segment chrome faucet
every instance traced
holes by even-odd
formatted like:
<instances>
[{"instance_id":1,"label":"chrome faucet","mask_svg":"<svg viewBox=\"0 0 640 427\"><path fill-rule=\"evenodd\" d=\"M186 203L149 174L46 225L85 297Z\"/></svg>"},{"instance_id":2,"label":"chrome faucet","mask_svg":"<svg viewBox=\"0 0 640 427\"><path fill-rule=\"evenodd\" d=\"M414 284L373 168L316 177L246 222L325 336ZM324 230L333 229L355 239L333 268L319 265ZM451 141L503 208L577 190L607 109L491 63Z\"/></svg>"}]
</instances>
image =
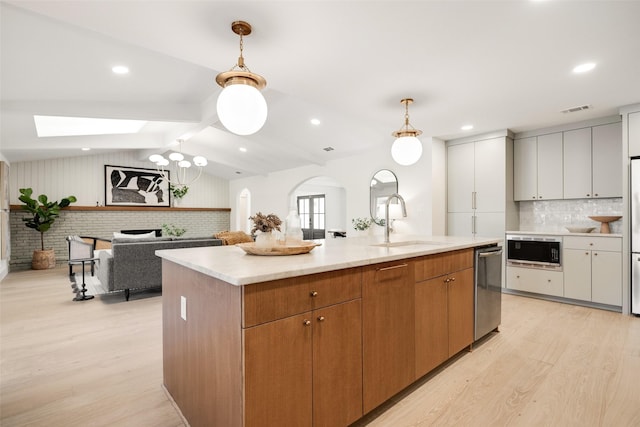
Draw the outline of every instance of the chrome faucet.
<instances>
[{"instance_id":1,"label":"chrome faucet","mask_svg":"<svg viewBox=\"0 0 640 427\"><path fill-rule=\"evenodd\" d=\"M403 217L407 217L406 208L405 202L402 196L401 197L398 193L394 193L388 197L385 203L385 226L384 243L389 243L390 224L389 215L389 204L393 198L397 198L401 205Z\"/></svg>"}]
</instances>

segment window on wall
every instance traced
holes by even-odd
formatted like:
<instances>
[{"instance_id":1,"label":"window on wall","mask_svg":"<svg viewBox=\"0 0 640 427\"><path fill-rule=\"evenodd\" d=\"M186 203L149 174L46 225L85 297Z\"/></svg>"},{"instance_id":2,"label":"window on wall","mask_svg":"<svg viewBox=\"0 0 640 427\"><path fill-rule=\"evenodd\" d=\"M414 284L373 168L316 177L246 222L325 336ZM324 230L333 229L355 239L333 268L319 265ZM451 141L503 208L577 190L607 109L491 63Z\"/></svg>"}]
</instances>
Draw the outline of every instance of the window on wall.
<instances>
[{"instance_id":1,"label":"window on wall","mask_svg":"<svg viewBox=\"0 0 640 427\"><path fill-rule=\"evenodd\" d=\"M325 239L325 194L321 195L298 196L297 200L298 208L298 213L300 217L303 234L303 238L306 240L313 239Z\"/></svg>"}]
</instances>

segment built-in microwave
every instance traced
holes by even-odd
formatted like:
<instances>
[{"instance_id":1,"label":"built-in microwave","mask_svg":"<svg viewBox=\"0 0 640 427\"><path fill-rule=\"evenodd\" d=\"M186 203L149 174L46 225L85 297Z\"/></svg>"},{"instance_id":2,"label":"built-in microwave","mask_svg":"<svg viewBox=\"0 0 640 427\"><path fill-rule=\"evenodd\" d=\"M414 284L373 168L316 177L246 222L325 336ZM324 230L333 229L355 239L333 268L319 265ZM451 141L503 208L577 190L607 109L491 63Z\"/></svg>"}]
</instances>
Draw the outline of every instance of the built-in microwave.
<instances>
[{"instance_id":1,"label":"built-in microwave","mask_svg":"<svg viewBox=\"0 0 640 427\"><path fill-rule=\"evenodd\" d=\"M508 235L506 236L507 246L507 264L515 266L525 266L534 268L555 269L561 269L561 255L562 237L558 236L530 235Z\"/></svg>"}]
</instances>

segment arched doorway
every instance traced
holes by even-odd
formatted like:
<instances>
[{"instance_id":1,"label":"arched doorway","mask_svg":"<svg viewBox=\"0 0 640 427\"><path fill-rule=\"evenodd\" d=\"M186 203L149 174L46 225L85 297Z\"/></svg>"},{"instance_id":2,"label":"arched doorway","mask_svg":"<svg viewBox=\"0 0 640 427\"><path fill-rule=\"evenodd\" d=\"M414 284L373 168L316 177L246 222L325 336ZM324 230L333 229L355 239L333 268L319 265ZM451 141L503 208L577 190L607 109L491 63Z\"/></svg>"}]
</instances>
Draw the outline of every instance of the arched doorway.
<instances>
[{"instance_id":1,"label":"arched doorway","mask_svg":"<svg viewBox=\"0 0 640 427\"><path fill-rule=\"evenodd\" d=\"M251 209L251 195L250 191L245 187L239 194L237 200L236 219L237 229L245 232L250 234L251 228L251 224L248 218L249 218Z\"/></svg>"},{"instance_id":2,"label":"arched doorway","mask_svg":"<svg viewBox=\"0 0 640 427\"><path fill-rule=\"evenodd\" d=\"M331 230L346 230L346 191L341 183L333 178L326 176L318 176L303 181L290 192L289 199L289 211L296 210L301 217L304 239L318 239L325 238L327 233Z\"/></svg>"}]
</instances>

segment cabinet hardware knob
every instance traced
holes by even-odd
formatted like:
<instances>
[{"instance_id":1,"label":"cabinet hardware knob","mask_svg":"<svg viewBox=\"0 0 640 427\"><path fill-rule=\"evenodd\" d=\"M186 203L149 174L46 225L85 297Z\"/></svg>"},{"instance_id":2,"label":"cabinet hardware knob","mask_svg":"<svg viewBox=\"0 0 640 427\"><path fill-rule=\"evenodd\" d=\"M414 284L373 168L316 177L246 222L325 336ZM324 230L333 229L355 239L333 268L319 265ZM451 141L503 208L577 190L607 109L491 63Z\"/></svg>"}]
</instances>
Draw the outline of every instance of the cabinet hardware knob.
<instances>
[{"instance_id":1,"label":"cabinet hardware knob","mask_svg":"<svg viewBox=\"0 0 640 427\"><path fill-rule=\"evenodd\" d=\"M589 252L585 252L585 255L589 255Z\"/></svg>"},{"instance_id":2,"label":"cabinet hardware knob","mask_svg":"<svg viewBox=\"0 0 640 427\"><path fill-rule=\"evenodd\" d=\"M449 283L451 281L449 280L451 279L448 278L444 279L445 284L446 283Z\"/></svg>"},{"instance_id":3,"label":"cabinet hardware knob","mask_svg":"<svg viewBox=\"0 0 640 427\"><path fill-rule=\"evenodd\" d=\"M531 198L536 199L536 196L535 195Z\"/></svg>"},{"instance_id":4,"label":"cabinet hardware knob","mask_svg":"<svg viewBox=\"0 0 640 427\"><path fill-rule=\"evenodd\" d=\"M521 276L517 275L516 278L519 279L520 277Z\"/></svg>"},{"instance_id":5,"label":"cabinet hardware knob","mask_svg":"<svg viewBox=\"0 0 640 427\"><path fill-rule=\"evenodd\" d=\"M595 193L594 196L597 197L600 195L597 193Z\"/></svg>"},{"instance_id":6,"label":"cabinet hardware knob","mask_svg":"<svg viewBox=\"0 0 640 427\"><path fill-rule=\"evenodd\" d=\"M594 252L594 256L597 256L598 255L597 251L595 254Z\"/></svg>"},{"instance_id":7,"label":"cabinet hardware knob","mask_svg":"<svg viewBox=\"0 0 640 427\"><path fill-rule=\"evenodd\" d=\"M552 280L548 279L548 283L551 283L551 281Z\"/></svg>"},{"instance_id":8,"label":"cabinet hardware knob","mask_svg":"<svg viewBox=\"0 0 640 427\"><path fill-rule=\"evenodd\" d=\"M593 243L589 243L590 246L593 246Z\"/></svg>"},{"instance_id":9,"label":"cabinet hardware knob","mask_svg":"<svg viewBox=\"0 0 640 427\"><path fill-rule=\"evenodd\" d=\"M325 320L325 317L324 316L320 316L316 319L321 322Z\"/></svg>"},{"instance_id":10,"label":"cabinet hardware knob","mask_svg":"<svg viewBox=\"0 0 640 427\"><path fill-rule=\"evenodd\" d=\"M590 194L585 195L588 197L590 197Z\"/></svg>"},{"instance_id":11,"label":"cabinet hardware knob","mask_svg":"<svg viewBox=\"0 0 640 427\"><path fill-rule=\"evenodd\" d=\"M316 297L318 294L318 292L316 291L311 291L310 294L311 297Z\"/></svg>"},{"instance_id":12,"label":"cabinet hardware knob","mask_svg":"<svg viewBox=\"0 0 640 427\"><path fill-rule=\"evenodd\" d=\"M303 325L305 326L309 326L311 323L312 322L306 319L303 321Z\"/></svg>"},{"instance_id":13,"label":"cabinet hardware knob","mask_svg":"<svg viewBox=\"0 0 640 427\"><path fill-rule=\"evenodd\" d=\"M539 199L542 199L542 196L538 196Z\"/></svg>"},{"instance_id":14,"label":"cabinet hardware knob","mask_svg":"<svg viewBox=\"0 0 640 427\"><path fill-rule=\"evenodd\" d=\"M455 281L455 277L453 277L449 280L454 281Z\"/></svg>"}]
</instances>

